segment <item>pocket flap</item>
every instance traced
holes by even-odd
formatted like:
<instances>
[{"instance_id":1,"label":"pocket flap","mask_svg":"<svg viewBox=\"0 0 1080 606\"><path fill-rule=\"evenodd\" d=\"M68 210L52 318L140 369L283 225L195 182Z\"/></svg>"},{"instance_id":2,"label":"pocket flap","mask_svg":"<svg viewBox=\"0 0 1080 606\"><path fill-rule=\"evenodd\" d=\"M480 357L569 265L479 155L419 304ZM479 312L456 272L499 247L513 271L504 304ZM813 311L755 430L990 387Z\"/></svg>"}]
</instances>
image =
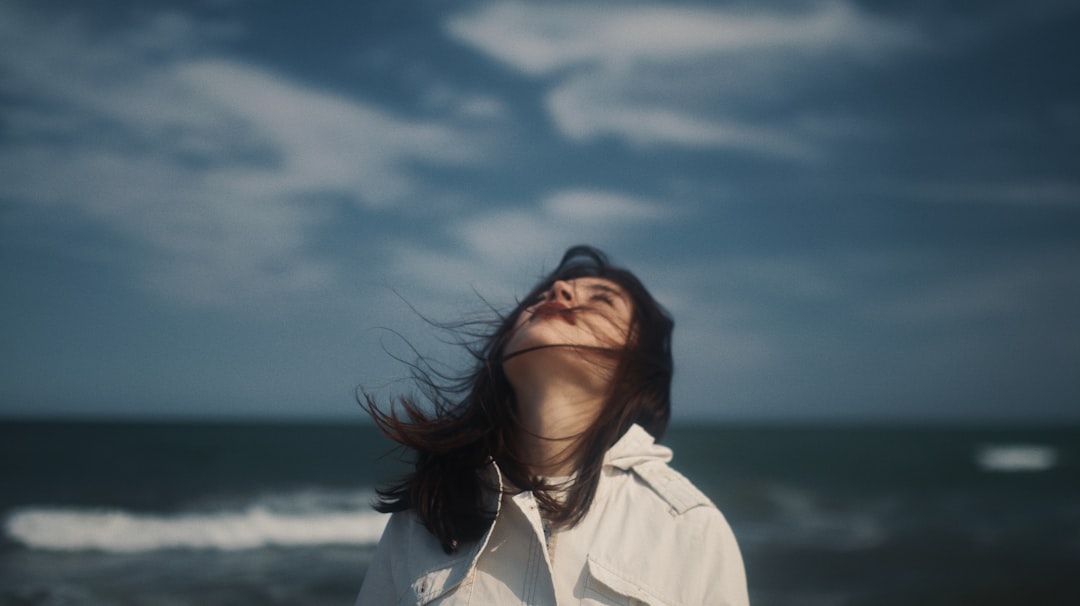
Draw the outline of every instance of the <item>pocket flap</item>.
<instances>
[{"instance_id":1,"label":"pocket flap","mask_svg":"<svg viewBox=\"0 0 1080 606\"><path fill-rule=\"evenodd\" d=\"M661 598L654 593L639 580L626 573L618 571L615 567L606 565L592 556L589 556L587 564L590 583L595 580L610 590L622 596L634 599L651 606L679 606L675 603Z\"/></svg>"}]
</instances>

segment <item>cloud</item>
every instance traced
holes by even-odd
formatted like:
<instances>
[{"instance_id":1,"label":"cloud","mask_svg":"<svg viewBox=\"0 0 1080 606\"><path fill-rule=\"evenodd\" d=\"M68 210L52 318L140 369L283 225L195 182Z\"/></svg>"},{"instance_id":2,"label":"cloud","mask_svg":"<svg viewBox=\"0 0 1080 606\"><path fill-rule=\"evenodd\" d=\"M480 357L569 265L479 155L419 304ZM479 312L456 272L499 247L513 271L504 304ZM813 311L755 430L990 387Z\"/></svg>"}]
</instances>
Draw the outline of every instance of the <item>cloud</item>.
<instances>
[{"instance_id":1,"label":"cloud","mask_svg":"<svg viewBox=\"0 0 1080 606\"><path fill-rule=\"evenodd\" d=\"M220 110L236 116L251 126L273 151L277 160L271 171L259 166L248 181L241 175L228 175L259 194L275 191L295 192L340 191L352 194L363 204L377 206L398 202L415 191L417 179L409 172L409 163L460 164L476 159L480 152L470 138L445 126L421 123L401 118L368 104L309 89L271 73L227 60L185 64L177 71L179 80L218 104Z\"/></svg>"},{"instance_id":2,"label":"cloud","mask_svg":"<svg viewBox=\"0 0 1080 606\"><path fill-rule=\"evenodd\" d=\"M12 99L4 109L9 125L0 153L5 172L0 195L27 207L64 209L146 251L131 268L146 286L176 300L202 304L222 304L278 294L316 291L334 282L336 266L314 252L316 239L330 225L336 204L347 199L367 211L393 209L423 197L423 180L413 172L421 165L457 167L474 162L484 153L478 138L451 125L410 119L362 101L317 89L276 72L205 50L218 31L237 31L195 21L177 13L160 14L130 30L97 34L76 16L47 21L9 7L0 11L0 69L7 74L3 90ZM473 113L498 110L492 103L474 102Z\"/></svg>"},{"instance_id":3,"label":"cloud","mask_svg":"<svg viewBox=\"0 0 1080 606\"><path fill-rule=\"evenodd\" d=\"M442 84L434 81L435 77L430 80L425 80L421 86L423 91L421 94L423 106L434 112L442 111L478 126L504 121L510 116L510 111L504 102L494 96L464 92L450 84Z\"/></svg>"},{"instance_id":4,"label":"cloud","mask_svg":"<svg viewBox=\"0 0 1080 606\"><path fill-rule=\"evenodd\" d=\"M612 192L585 190L566 190L554 193L544 201L543 206L549 215L560 219L593 222L618 222L622 223L661 218L671 213L670 208L666 208L655 202Z\"/></svg>"},{"instance_id":5,"label":"cloud","mask_svg":"<svg viewBox=\"0 0 1080 606\"><path fill-rule=\"evenodd\" d=\"M533 204L476 212L446 225L444 229L445 244L441 247L400 240L391 246L394 274L413 289L426 291L437 290L445 295L477 293L492 300L502 300L516 287L520 292L532 286L532 281L554 267L563 251L571 245L590 243L606 248L633 236L639 229L679 217L685 212L678 207L618 192L593 189L566 189L551 192Z\"/></svg>"},{"instance_id":6,"label":"cloud","mask_svg":"<svg viewBox=\"0 0 1080 606\"><path fill-rule=\"evenodd\" d=\"M503 2L490 4L479 10L450 19L446 27L452 35L486 52L511 67L531 75L543 75L572 67L604 65L608 70L625 69L636 64L674 62L711 55L743 54L766 51L829 52L848 50L871 54L880 48L910 44L910 35L901 29L871 19L844 2L817 3L807 12L778 12L769 10L719 9L678 6Z\"/></svg>"},{"instance_id":7,"label":"cloud","mask_svg":"<svg viewBox=\"0 0 1080 606\"><path fill-rule=\"evenodd\" d=\"M545 106L562 135L580 143L609 135L638 146L669 146L728 149L791 160L811 160L819 155L817 142L794 121L768 108L792 102L800 87L811 82L813 74L862 61L873 62L919 45L919 36L904 26L869 15L844 2L822 2L797 11L677 6L500 2L455 17L446 22L447 33L518 72L551 83Z\"/></svg>"},{"instance_id":8,"label":"cloud","mask_svg":"<svg viewBox=\"0 0 1080 606\"><path fill-rule=\"evenodd\" d=\"M560 190L550 194L534 208L499 211L472 217L453 226L452 231L468 250L498 263L515 263L543 256L581 242L593 242L612 238L623 229L640 224L650 219L663 219L666 215L665 208L654 202L617 193L594 190Z\"/></svg>"},{"instance_id":9,"label":"cloud","mask_svg":"<svg viewBox=\"0 0 1080 606\"><path fill-rule=\"evenodd\" d=\"M580 78L554 91L547 99L547 106L561 132L572 140L583 142L607 135L617 136L636 146L673 145L689 148L726 148L786 158L813 158L817 154L810 143L797 134L785 133L783 129L752 125L734 120L720 120L670 107L658 107L653 104L635 104L624 96L590 78Z\"/></svg>"},{"instance_id":10,"label":"cloud","mask_svg":"<svg viewBox=\"0 0 1080 606\"><path fill-rule=\"evenodd\" d=\"M1036 179L989 182L978 182L930 183L907 188L917 197L940 202L993 204L1027 206L1072 207L1080 206L1080 182L1064 179Z\"/></svg>"}]
</instances>

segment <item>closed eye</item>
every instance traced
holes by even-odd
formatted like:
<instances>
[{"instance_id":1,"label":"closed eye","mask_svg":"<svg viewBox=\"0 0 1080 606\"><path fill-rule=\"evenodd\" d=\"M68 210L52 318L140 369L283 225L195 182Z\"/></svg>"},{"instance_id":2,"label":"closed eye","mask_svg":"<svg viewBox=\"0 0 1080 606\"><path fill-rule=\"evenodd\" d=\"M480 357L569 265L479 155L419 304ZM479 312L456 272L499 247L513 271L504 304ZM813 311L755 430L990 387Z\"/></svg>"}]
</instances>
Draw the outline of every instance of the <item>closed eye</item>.
<instances>
[{"instance_id":1,"label":"closed eye","mask_svg":"<svg viewBox=\"0 0 1080 606\"><path fill-rule=\"evenodd\" d=\"M590 293L589 300L602 302L612 307L616 307L616 299L625 303L625 297L619 292L611 288L604 284L594 284L590 286Z\"/></svg>"}]
</instances>

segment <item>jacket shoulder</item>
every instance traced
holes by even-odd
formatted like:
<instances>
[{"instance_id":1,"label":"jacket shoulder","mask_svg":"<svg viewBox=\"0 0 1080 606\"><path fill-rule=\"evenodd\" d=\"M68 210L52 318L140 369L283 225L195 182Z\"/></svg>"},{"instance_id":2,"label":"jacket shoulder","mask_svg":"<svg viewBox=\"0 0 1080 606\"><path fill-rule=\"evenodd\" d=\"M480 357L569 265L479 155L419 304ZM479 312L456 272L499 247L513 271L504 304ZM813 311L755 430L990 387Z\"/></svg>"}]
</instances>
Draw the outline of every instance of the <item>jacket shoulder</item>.
<instances>
[{"instance_id":1,"label":"jacket shoulder","mask_svg":"<svg viewBox=\"0 0 1080 606\"><path fill-rule=\"evenodd\" d=\"M699 507L716 508L710 499L695 486L684 476L662 461L650 461L633 466L631 471L639 478L661 499L669 506L673 513L680 515Z\"/></svg>"},{"instance_id":2,"label":"jacket shoulder","mask_svg":"<svg viewBox=\"0 0 1080 606\"><path fill-rule=\"evenodd\" d=\"M745 574L740 552L733 533L722 512L684 476L667 465L665 461L638 461L622 470L624 474L613 482L614 489L595 518L599 529L595 536L608 538L606 543L596 542L589 549L588 573L591 579L620 595L631 597L644 603L674 605L711 604L730 606L747 606Z\"/></svg>"}]
</instances>

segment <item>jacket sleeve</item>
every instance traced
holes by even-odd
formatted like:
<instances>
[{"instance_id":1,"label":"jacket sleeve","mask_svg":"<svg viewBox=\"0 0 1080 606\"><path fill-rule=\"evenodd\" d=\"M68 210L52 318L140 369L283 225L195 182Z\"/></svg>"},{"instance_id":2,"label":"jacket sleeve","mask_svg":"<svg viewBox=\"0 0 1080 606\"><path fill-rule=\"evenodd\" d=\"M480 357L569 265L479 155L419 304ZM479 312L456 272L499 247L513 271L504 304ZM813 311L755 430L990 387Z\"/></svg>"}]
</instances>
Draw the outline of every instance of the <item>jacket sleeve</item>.
<instances>
[{"instance_id":1,"label":"jacket sleeve","mask_svg":"<svg viewBox=\"0 0 1080 606\"><path fill-rule=\"evenodd\" d=\"M396 604L403 590L395 585L393 560L404 555L398 552L403 549L407 536L408 514L399 512L392 515L375 550L372 560L368 567L359 593L354 606L375 606L387 604Z\"/></svg>"},{"instance_id":2,"label":"jacket sleeve","mask_svg":"<svg viewBox=\"0 0 1080 606\"><path fill-rule=\"evenodd\" d=\"M707 582L703 604L713 604L729 606L749 606L749 601L746 576L743 560L733 532L723 515L714 509L715 515L711 516L707 536L711 537L708 542L711 552L710 565L712 569Z\"/></svg>"}]
</instances>

